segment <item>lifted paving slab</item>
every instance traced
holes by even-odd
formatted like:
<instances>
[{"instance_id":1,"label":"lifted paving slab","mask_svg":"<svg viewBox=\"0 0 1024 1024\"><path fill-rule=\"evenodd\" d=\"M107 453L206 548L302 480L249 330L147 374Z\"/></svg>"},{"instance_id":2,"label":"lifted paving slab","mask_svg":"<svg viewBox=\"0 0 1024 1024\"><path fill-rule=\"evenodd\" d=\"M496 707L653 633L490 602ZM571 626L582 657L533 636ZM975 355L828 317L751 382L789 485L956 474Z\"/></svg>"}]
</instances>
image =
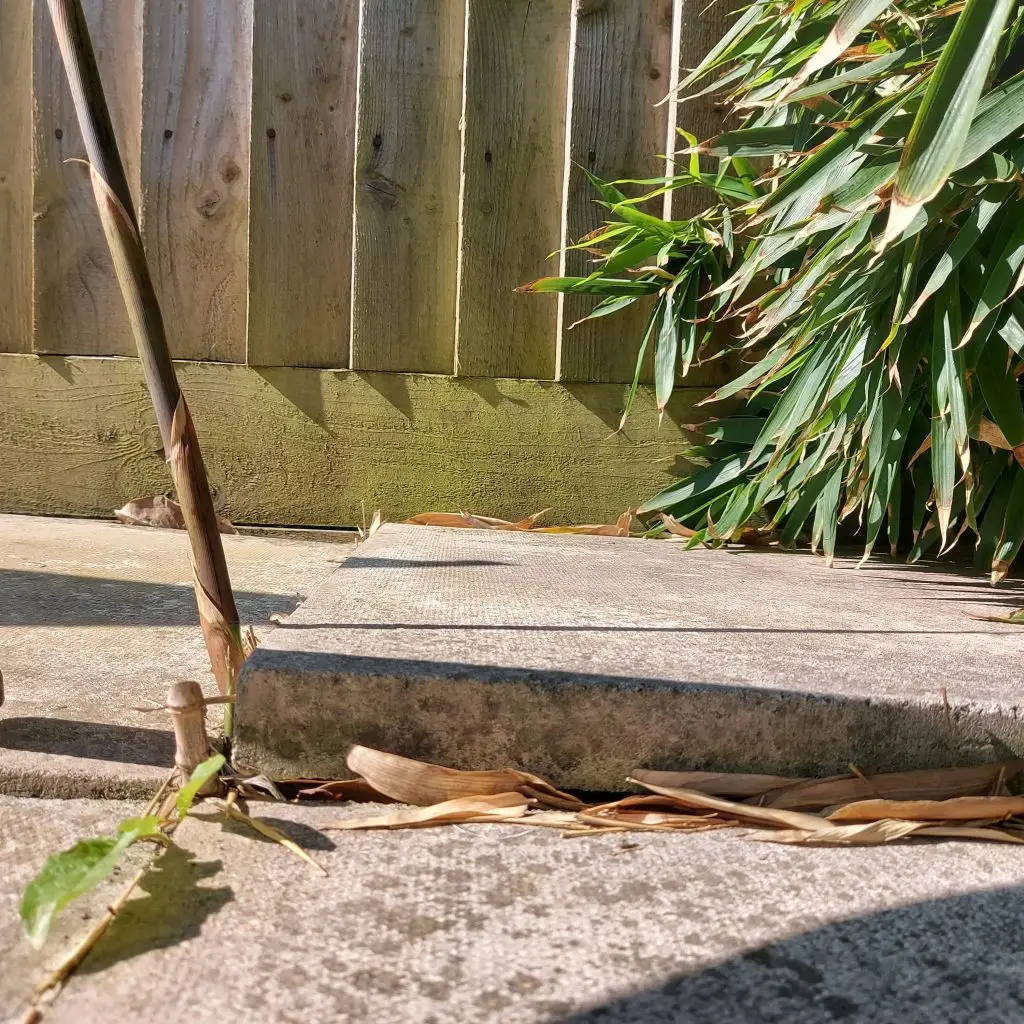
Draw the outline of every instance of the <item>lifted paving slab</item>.
<instances>
[{"instance_id":1,"label":"lifted paving slab","mask_svg":"<svg viewBox=\"0 0 1024 1024\"><path fill-rule=\"evenodd\" d=\"M550 830L495 825L372 833L324 832L326 822L376 812L373 806L252 805L250 810L288 832L330 872L325 878L282 848L199 808L205 820L188 820L175 836L184 851L164 856L51 1009L42 1024L116 1024L157 1018L164 1024L293 1024L377 1021L395 1024L716 1024L1015 1024L1024 1018L1024 895L1020 846L942 842L855 849L792 848L749 841L733 831L696 835L633 834L564 840ZM65 806L55 801L19 801L39 843L26 848L23 876L39 867L47 843L67 834ZM0 937L13 936L14 886L0 870ZM20 962L5 950L3 980ZM0 822L12 804L0 800Z\"/></svg>"},{"instance_id":2,"label":"lifted paving slab","mask_svg":"<svg viewBox=\"0 0 1024 1024\"><path fill-rule=\"evenodd\" d=\"M6 696L0 711L0 792L13 795L147 797L173 764L173 742L166 714L136 710L164 700L171 681L195 678L211 694L216 692L197 618L186 535L180 531L125 526L113 522L0 515L0 667ZM344 545L283 538L224 536L224 544L242 622L252 624L261 638L275 629L268 616L289 613L317 582L327 577L349 548ZM222 710L213 706L209 723L216 729Z\"/></svg>"},{"instance_id":3,"label":"lifted paving slab","mask_svg":"<svg viewBox=\"0 0 1024 1024\"><path fill-rule=\"evenodd\" d=\"M253 655L242 672L237 711L236 758L274 775L345 776L345 755L353 742L467 769L517 765L571 789L618 790L632 767L749 770L798 774L905 769L977 762L1024 752L1022 698L1024 629L971 617L1004 613L1024 601L1015 585L995 590L979 575L874 560L859 570L848 560L829 570L819 558L758 549L694 550L666 542L386 525L338 567Z\"/></svg>"}]
</instances>

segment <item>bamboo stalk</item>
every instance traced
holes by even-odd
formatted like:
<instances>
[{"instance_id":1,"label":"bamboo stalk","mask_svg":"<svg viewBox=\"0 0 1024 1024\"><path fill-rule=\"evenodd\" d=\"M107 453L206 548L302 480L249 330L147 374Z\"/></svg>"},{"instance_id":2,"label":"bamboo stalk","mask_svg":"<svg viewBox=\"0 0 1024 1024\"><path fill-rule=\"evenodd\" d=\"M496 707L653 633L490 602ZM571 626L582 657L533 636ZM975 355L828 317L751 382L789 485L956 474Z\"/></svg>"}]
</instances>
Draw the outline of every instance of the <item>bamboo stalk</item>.
<instances>
[{"instance_id":1,"label":"bamboo stalk","mask_svg":"<svg viewBox=\"0 0 1024 1024\"><path fill-rule=\"evenodd\" d=\"M98 71L81 0L47 0L87 153L94 193L136 343L189 538L199 617L215 677L222 695L233 695L236 676L244 657L241 631L209 486L195 429L170 357L164 323L144 253L135 210ZM226 732L231 733L232 718L230 704L225 713Z\"/></svg>"}]
</instances>

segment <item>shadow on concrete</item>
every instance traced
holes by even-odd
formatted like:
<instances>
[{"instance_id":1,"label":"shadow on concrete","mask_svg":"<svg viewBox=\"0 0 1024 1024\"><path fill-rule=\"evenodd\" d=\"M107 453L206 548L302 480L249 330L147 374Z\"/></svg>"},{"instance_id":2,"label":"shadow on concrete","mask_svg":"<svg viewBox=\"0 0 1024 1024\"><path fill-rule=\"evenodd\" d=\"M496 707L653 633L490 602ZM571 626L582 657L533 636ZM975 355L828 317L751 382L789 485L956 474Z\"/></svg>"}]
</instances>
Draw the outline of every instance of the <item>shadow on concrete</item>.
<instances>
[{"instance_id":1,"label":"shadow on concrete","mask_svg":"<svg viewBox=\"0 0 1024 1024\"><path fill-rule=\"evenodd\" d=\"M516 566L515 562L481 559L436 560L422 560L352 555L340 562L343 569L388 568L435 568L505 566Z\"/></svg>"},{"instance_id":2,"label":"shadow on concrete","mask_svg":"<svg viewBox=\"0 0 1024 1024\"><path fill-rule=\"evenodd\" d=\"M261 813L252 814L252 808L245 808L245 812L283 833L304 850L328 852L336 849L336 845L332 839L324 833L304 823L265 815ZM224 832L271 845L279 845L277 841L260 833L246 823L234 819L226 818L223 814L193 811L190 816L203 821L219 823Z\"/></svg>"},{"instance_id":3,"label":"shadow on concrete","mask_svg":"<svg viewBox=\"0 0 1024 1024\"><path fill-rule=\"evenodd\" d=\"M0 601L3 605L3 626L109 626L113 625L196 626L198 621L192 584L174 584L90 577L0 568ZM235 596L242 621L265 622L272 613L290 614L299 603L299 595L235 590Z\"/></svg>"},{"instance_id":4,"label":"shadow on concrete","mask_svg":"<svg viewBox=\"0 0 1024 1024\"><path fill-rule=\"evenodd\" d=\"M881 1024L1007 1024L1024 1020L1024 959L1019 952L1024 944L1024 887L1014 886L968 893L897 908L834 923L748 951L704 970L679 973L648 989L626 994L593 1008L559 1018L559 1024Z\"/></svg>"},{"instance_id":5,"label":"shadow on concrete","mask_svg":"<svg viewBox=\"0 0 1024 1024\"><path fill-rule=\"evenodd\" d=\"M468 624L408 623L339 623L335 622L295 623L285 621L278 624L280 628L291 630L331 629L346 630L387 630L486 631L601 633L754 634L877 635L1006 635L1007 629L1020 627L1001 626L997 624L984 628L931 630L788 627L714 627L602 625L572 624L545 625L540 623L525 625L490 624L472 623Z\"/></svg>"},{"instance_id":6,"label":"shadow on concrete","mask_svg":"<svg viewBox=\"0 0 1024 1024\"><path fill-rule=\"evenodd\" d=\"M199 883L218 874L224 866L220 861L196 862L192 853L172 844L155 862L138 885L146 897L131 899L116 917L103 937L78 970L83 974L98 973L118 963L152 951L166 948L199 937L203 923L235 898L232 888L225 886L213 888L203 887ZM140 1006L144 1005L144 994L140 992ZM157 1008L150 1007L155 1016L160 1017Z\"/></svg>"},{"instance_id":7,"label":"shadow on concrete","mask_svg":"<svg viewBox=\"0 0 1024 1024\"><path fill-rule=\"evenodd\" d=\"M0 719L0 749L29 751L140 765L166 766L173 763L175 746L171 731L54 718L25 716Z\"/></svg>"}]
</instances>

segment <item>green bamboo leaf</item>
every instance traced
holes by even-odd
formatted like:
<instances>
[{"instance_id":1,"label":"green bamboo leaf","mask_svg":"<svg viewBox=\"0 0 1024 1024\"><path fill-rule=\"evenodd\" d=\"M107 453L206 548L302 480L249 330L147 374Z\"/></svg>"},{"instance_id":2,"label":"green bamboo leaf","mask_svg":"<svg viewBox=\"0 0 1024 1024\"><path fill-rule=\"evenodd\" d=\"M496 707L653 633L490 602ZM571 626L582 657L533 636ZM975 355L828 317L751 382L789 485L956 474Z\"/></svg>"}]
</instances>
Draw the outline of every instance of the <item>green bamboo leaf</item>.
<instances>
[{"instance_id":1,"label":"green bamboo leaf","mask_svg":"<svg viewBox=\"0 0 1024 1024\"><path fill-rule=\"evenodd\" d=\"M989 414L1002 433L1009 445L1019 457L1024 457L1024 408L1019 387L1009 364L1009 350L996 339L989 339L984 345L978 359L975 374Z\"/></svg>"},{"instance_id":2,"label":"green bamboo leaf","mask_svg":"<svg viewBox=\"0 0 1024 1024\"><path fill-rule=\"evenodd\" d=\"M1000 37L1010 15L1015 0L968 0L932 75L902 155L883 245L901 235L920 207L936 195L955 168L991 69Z\"/></svg>"},{"instance_id":3,"label":"green bamboo leaf","mask_svg":"<svg viewBox=\"0 0 1024 1024\"><path fill-rule=\"evenodd\" d=\"M966 218L954 236L951 244L939 261L911 308L902 321L903 325L910 323L930 297L942 287L967 254L975 247L1001 207L1001 201L992 201L981 198L969 212Z\"/></svg>"},{"instance_id":4,"label":"green bamboo leaf","mask_svg":"<svg viewBox=\"0 0 1024 1024\"><path fill-rule=\"evenodd\" d=\"M1013 470L1013 481L1008 500L1004 522L991 567L991 579L993 583L999 582L1006 577L1012 564L1024 543L1024 469L1016 465Z\"/></svg>"},{"instance_id":5,"label":"green bamboo leaf","mask_svg":"<svg viewBox=\"0 0 1024 1024\"><path fill-rule=\"evenodd\" d=\"M660 417L663 413L665 407L671 396L674 386L679 343L679 336L674 298L676 286L674 284L667 292L659 308L659 315L655 332L654 367L656 401ZM684 280L681 284L685 287L688 282Z\"/></svg>"},{"instance_id":6,"label":"green bamboo leaf","mask_svg":"<svg viewBox=\"0 0 1024 1024\"><path fill-rule=\"evenodd\" d=\"M25 935L34 947L41 948L57 913L69 903L92 889L109 877L121 857L131 844L143 837L159 833L160 819L154 816L122 821L117 837L100 837L81 840L68 850L49 857L38 874L25 887L20 906L20 915Z\"/></svg>"},{"instance_id":7,"label":"green bamboo leaf","mask_svg":"<svg viewBox=\"0 0 1024 1024\"><path fill-rule=\"evenodd\" d=\"M220 754L215 754L196 767L186 784L179 790L176 800L176 807L179 818L183 818L187 813L196 797L207 781L214 777L225 764L225 757Z\"/></svg>"},{"instance_id":8,"label":"green bamboo leaf","mask_svg":"<svg viewBox=\"0 0 1024 1024\"><path fill-rule=\"evenodd\" d=\"M656 293L663 286L656 281L609 278L604 278L598 275L591 275L586 277L552 277L542 278L517 288L516 292L547 293L571 293L614 296L638 296Z\"/></svg>"},{"instance_id":9,"label":"green bamboo leaf","mask_svg":"<svg viewBox=\"0 0 1024 1024\"><path fill-rule=\"evenodd\" d=\"M874 20L890 6L891 0L848 0L843 6L839 16L827 38L802 68L779 97L779 103L789 99L810 75L826 67L837 59L854 41L863 29Z\"/></svg>"},{"instance_id":10,"label":"green bamboo leaf","mask_svg":"<svg viewBox=\"0 0 1024 1024\"><path fill-rule=\"evenodd\" d=\"M994 326L993 313L1021 287L1020 273L1024 264L1024 218L1017 221L998 256L985 267L984 288L977 301L961 344L965 344L973 338L980 344L988 337Z\"/></svg>"},{"instance_id":11,"label":"green bamboo leaf","mask_svg":"<svg viewBox=\"0 0 1024 1024\"><path fill-rule=\"evenodd\" d=\"M905 70L905 65L920 60L919 55L908 59L910 48L904 48L885 54L834 77L798 89L786 98L791 102L798 102L802 100L815 98L870 79L880 79L893 72Z\"/></svg>"},{"instance_id":12,"label":"green bamboo leaf","mask_svg":"<svg viewBox=\"0 0 1024 1024\"><path fill-rule=\"evenodd\" d=\"M955 170L960 170L987 154L1006 138L1024 126L1024 72L999 85L981 99L957 162Z\"/></svg>"},{"instance_id":13,"label":"green bamboo leaf","mask_svg":"<svg viewBox=\"0 0 1024 1024\"><path fill-rule=\"evenodd\" d=\"M996 550L1001 540L1007 507L1017 474L1003 471L993 489L991 497L986 506L981 521L974 561L975 567L982 571L991 572L996 555Z\"/></svg>"}]
</instances>

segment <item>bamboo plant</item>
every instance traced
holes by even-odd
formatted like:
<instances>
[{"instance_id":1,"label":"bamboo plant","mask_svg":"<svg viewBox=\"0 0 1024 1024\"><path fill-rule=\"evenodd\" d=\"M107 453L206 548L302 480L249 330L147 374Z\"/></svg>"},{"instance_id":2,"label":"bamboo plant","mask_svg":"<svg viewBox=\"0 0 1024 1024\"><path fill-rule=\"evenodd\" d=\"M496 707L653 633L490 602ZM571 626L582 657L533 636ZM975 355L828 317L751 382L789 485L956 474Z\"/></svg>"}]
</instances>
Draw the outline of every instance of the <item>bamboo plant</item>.
<instances>
[{"instance_id":1,"label":"bamboo plant","mask_svg":"<svg viewBox=\"0 0 1024 1024\"><path fill-rule=\"evenodd\" d=\"M196 432L170 357L162 315L147 264L133 202L113 129L82 6L81 0L47 0L86 149L95 198L130 321L188 535L199 618L215 678L222 696L233 697L236 675L245 656L241 631L215 512ZM232 719L230 703L226 710L226 728L230 736Z\"/></svg>"},{"instance_id":2,"label":"bamboo plant","mask_svg":"<svg viewBox=\"0 0 1024 1024\"><path fill-rule=\"evenodd\" d=\"M668 513L693 532L693 543L721 544L754 527L789 546L806 537L832 560L841 520L857 528L869 555L882 533L914 559L972 537L979 565L1001 580L1024 544L1024 413L1018 379L1024 369L1024 177L1024 3L1019 0L755 0L681 87L685 119L685 97L717 91L729 113L728 130L708 141L685 136L681 174L643 182L595 183L609 218L581 244L595 255L594 271L586 277L541 279L523 290L587 293L601 297L590 316L606 316L640 301L653 304L637 363L636 387L647 348L653 347L657 401L663 409L678 378L699 362L730 355L743 370L708 399L715 418L696 429L692 472L641 507L644 513ZM704 189L710 205L697 217L672 222L644 211L646 201L680 187Z\"/></svg>"}]
</instances>

